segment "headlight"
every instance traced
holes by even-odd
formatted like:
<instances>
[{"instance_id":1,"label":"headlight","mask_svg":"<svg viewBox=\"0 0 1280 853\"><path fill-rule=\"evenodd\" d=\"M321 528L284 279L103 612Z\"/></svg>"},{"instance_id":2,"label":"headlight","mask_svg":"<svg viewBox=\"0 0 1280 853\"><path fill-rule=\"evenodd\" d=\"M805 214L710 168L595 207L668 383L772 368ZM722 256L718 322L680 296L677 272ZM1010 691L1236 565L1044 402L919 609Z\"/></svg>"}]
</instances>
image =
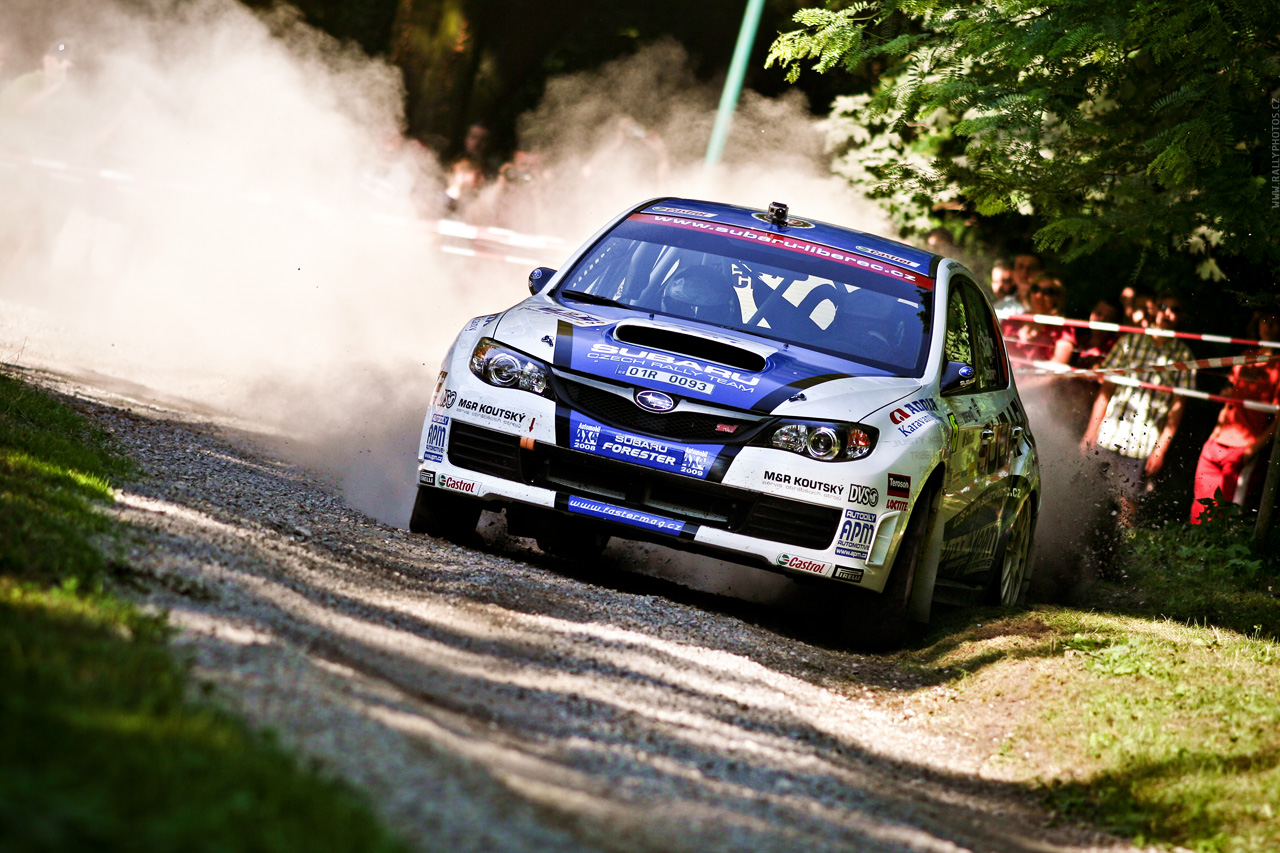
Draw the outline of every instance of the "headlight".
<instances>
[{"instance_id":1,"label":"headlight","mask_svg":"<svg viewBox=\"0 0 1280 853\"><path fill-rule=\"evenodd\" d=\"M488 338L483 338L476 345L470 359L470 369L478 378L495 387L517 388L542 396L551 396L548 387L548 370L545 364L516 351L502 346Z\"/></svg>"},{"instance_id":2,"label":"headlight","mask_svg":"<svg viewBox=\"0 0 1280 853\"><path fill-rule=\"evenodd\" d=\"M876 443L877 431L873 428L855 424L827 423L789 423L776 428L770 433L766 433L768 446L796 453L820 461L849 461L863 458L871 453Z\"/></svg>"}]
</instances>

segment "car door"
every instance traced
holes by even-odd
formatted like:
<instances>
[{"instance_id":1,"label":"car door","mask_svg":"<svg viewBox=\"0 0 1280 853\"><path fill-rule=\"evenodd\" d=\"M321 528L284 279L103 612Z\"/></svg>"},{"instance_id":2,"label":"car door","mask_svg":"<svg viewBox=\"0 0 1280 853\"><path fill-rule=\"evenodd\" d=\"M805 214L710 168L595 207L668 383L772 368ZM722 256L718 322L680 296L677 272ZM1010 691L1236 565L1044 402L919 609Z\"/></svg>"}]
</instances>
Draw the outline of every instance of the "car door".
<instances>
[{"instance_id":1,"label":"car door","mask_svg":"<svg viewBox=\"0 0 1280 853\"><path fill-rule=\"evenodd\" d=\"M999 338L999 328L989 304L970 278L954 276L949 292L944 350L948 359L970 364L975 370L975 382L946 396L945 401L952 430L952 445L944 491L944 541L939 570L939 576L963 581L988 570L998 542L1007 488L1009 460L1014 434L1009 402L1012 392L1007 358Z\"/></svg>"}]
</instances>

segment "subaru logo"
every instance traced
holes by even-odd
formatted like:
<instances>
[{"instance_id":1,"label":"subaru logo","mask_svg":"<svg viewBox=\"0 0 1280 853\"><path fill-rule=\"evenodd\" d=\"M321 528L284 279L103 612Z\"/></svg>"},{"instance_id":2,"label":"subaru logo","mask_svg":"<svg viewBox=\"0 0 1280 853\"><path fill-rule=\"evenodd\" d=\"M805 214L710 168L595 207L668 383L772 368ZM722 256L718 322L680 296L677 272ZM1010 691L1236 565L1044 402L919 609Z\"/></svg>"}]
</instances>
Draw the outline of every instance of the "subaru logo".
<instances>
[{"instance_id":1,"label":"subaru logo","mask_svg":"<svg viewBox=\"0 0 1280 853\"><path fill-rule=\"evenodd\" d=\"M674 408L676 404L672 397L662 392L651 390L645 390L635 393L635 401L640 407L653 412L667 412Z\"/></svg>"}]
</instances>

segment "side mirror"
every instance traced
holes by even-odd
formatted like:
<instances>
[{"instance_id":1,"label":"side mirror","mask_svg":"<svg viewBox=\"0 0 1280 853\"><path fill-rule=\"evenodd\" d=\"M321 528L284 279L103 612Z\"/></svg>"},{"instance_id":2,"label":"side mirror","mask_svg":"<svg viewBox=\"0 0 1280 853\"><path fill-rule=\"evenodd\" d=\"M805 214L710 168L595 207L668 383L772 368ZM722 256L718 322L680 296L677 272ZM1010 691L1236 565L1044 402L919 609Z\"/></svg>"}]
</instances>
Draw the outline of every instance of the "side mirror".
<instances>
[{"instance_id":1,"label":"side mirror","mask_svg":"<svg viewBox=\"0 0 1280 853\"><path fill-rule=\"evenodd\" d=\"M555 274L556 270L545 267L538 267L531 272L528 280L530 292L535 295L542 290Z\"/></svg>"},{"instance_id":2,"label":"side mirror","mask_svg":"<svg viewBox=\"0 0 1280 853\"><path fill-rule=\"evenodd\" d=\"M944 395L961 391L970 387L976 382L976 372L971 365L961 362L948 361L942 377L940 391Z\"/></svg>"}]
</instances>

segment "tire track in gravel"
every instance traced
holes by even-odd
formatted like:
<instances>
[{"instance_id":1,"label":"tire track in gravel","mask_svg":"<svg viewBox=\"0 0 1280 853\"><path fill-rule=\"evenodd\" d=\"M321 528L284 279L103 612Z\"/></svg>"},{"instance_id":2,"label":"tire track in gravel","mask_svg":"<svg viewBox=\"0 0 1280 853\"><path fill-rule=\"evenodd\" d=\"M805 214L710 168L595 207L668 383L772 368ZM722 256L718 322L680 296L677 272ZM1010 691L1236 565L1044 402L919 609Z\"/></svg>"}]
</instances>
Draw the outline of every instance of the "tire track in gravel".
<instances>
[{"instance_id":1,"label":"tire track in gravel","mask_svg":"<svg viewBox=\"0 0 1280 853\"><path fill-rule=\"evenodd\" d=\"M178 630L174 645L214 700L275 731L286 746L365 791L378 813L421 850L796 851L1074 851L1134 849L1086 828L1055 825L1022 788L977 777L983 756L960 739L941 736L901 715L902 701L922 686L881 659L828 647L802 618L625 572L592 570L549 562L519 542L473 550L406 533L347 509L330 489L303 470L276 460L236 426L40 373L36 375L112 432L147 474L122 489L114 513L133 526L116 580L148 606L165 609Z\"/></svg>"}]
</instances>

